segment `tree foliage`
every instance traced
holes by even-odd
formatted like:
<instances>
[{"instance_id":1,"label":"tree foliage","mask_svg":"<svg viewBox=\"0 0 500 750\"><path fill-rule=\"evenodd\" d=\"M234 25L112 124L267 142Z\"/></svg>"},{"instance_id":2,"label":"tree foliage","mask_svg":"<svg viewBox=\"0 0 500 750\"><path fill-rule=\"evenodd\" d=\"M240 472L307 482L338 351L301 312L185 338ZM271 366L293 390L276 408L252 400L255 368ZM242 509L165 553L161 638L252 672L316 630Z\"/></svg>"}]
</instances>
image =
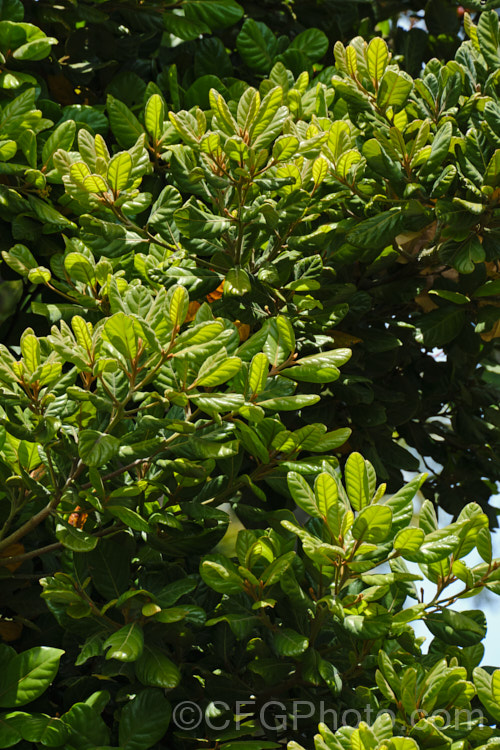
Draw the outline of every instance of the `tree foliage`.
<instances>
[{"instance_id":1,"label":"tree foliage","mask_svg":"<svg viewBox=\"0 0 500 750\"><path fill-rule=\"evenodd\" d=\"M0 219L2 226L0 385L0 574L2 587L0 705L0 747L127 748L220 748L228 750L311 747L323 706L375 712L379 718L335 731L322 722L315 748L489 748L498 744L498 670L480 668L487 623L480 609L455 610L455 603L486 590L498 593L499 561L492 558L490 530L496 515L489 502L499 478L499 369L500 29L493 3L471 2L462 17L454 2L426 3L426 30L397 28L398 13L421 9L410 3L325 3L296 3L183 0L174 4L3 0L0 4ZM190 700L203 709L201 724L189 730L179 724L179 706ZM261 709L278 696L288 720L263 723ZM423 620L433 637L426 654L410 623ZM315 710L294 726L296 701L309 701ZM440 529L434 506L450 511L453 522ZM416 586L423 578L436 587L426 601ZM483 720L456 716L481 706ZM237 701L253 704L241 722Z\"/></svg>"}]
</instances>

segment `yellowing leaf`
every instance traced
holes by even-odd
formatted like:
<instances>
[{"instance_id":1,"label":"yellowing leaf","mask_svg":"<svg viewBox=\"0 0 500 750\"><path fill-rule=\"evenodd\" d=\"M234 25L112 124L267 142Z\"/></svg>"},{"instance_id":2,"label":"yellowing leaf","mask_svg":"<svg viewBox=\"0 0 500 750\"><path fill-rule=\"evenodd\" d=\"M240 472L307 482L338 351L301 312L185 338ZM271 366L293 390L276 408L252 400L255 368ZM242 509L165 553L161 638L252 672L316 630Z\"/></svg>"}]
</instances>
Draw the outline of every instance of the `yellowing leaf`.
<instances>
[{"instance_id":1,"label":"yellowing leaf","mask_svg":"<svg viewBox=\"0 0 500 750\"><path fill-rule=\"evenodd\" d=\"M13 573L22 563L22 561L8 564L2 563L2 558L15 557L24 553L25 549L23 545L19 543L14 543L0 551L0 567L4 566Z\"/></svg>"}]
</instances>

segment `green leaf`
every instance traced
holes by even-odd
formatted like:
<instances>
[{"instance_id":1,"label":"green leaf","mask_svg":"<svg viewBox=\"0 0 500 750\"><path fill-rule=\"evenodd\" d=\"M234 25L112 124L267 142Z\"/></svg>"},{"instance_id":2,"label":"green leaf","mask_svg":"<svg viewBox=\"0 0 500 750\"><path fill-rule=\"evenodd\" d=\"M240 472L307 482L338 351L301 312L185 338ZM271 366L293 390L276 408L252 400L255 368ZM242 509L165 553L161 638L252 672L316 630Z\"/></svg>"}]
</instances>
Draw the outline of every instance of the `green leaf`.
<instances>
[{"instance_id":1,"label":"green leaf","mask_svg":"<svg viewBox=\"0 0 500 750\"><path fill-rule=\"evenodd\" d=\"M474 611L469 613L465 612L456 612L450 609L445 609L440 612L427 614L424 618L425 623L432 634L449 644L459 646L470 646L479 643L484 637L486 633L486 622L483 613L479 612L483 623L478 622L470 616Z\"/></svg>"},{"instance_id":2,"label":"green leaf","mask_svg":"<svg viewBox=\"0 0 500 750\"><path fill-rule=\"evenodd\" d=\"M15 154L17 150L17 146L16 141L12 140L2 140L0 143L0 161L7 161L12 158Z\"/></svg>"},{"instance_id":3,"label":"green leaf","mask_svg":"<svg viewBox=\"0 0 500 750\"><path fill-rule=\"evenodd\" d=\"M236 40L236 45L241 58L248 67L255 72L261 74L266 74L271 70L277 50L277 41L273 33L266 24L247 17Z\"/></svg>"},{"instance_id":4,"label":"green leaf","mask_svg":"<svg viewBox=\"0 0 500 750\"><path fill-rule=\"evenodd\" d=\"M293 396L287 396L272 398L256 402L260 407L274 411L294 411L308 406L312 406L320 400L320 396L314 395L301 394Z\"/></svg>"},{"instance_id":5,"label":"green leaf","mask_svg":"<svg viewBox=\"0 0 500 750\"><path fill-rule=\"evenodd\" d=\"M236 566L227 558L223 555L217 554L213 554L205 557L201 563L200 572L201 576L205 583L219 593L230 594L237 594L241 593L244 587L244 583L237 570Z\"/></svg>"},{"instance_id":6,"label":"green leaf","mask_svg":"<svg viewBox=\"0 0 500 750\"><path fill-rule=\"evenodd\" d=\"M69 277L73 281L79 281L92 287L96 282L95 269L93 265L86 256L78 252L70 252L64 259L64 267Z\"/></svg>"},{"instance_id":7,"label":"green leaf","mask_svg":"<svg viewBox=\"0 0 500 750\"><path fill-rule=\"evenodd\" d=\"M58 670L59 661L64 651L56 648L42 647L34 647L17 655L8 662L3 669L0 676L0 707L15 707L24 705L31 702L40 696L50 685Z\"/></svg>"},{"instance_id":8,"label":"green leaf","mask_svg":"<svg viewBox=\"0 0 500 750\"><path fill-rule=\"evenodd\" d=\"M0 20L17 21L23 21L24 15L24 9L21 0L0 0Z\"/></svg>"},{"instance_id":9,"label":"green leaf","mask_svg":"<svg viewBox=\"0 0 500 750\"><path fill-rule=\"evenodd\" d=\"M296 344L294 331L292 326L288 318L282 315L278 315L276 318L276 323L280 337L285 347L292 353L295 351Z\"/></svg>"},{"instance_id":10,"label":"green leaf","mask_svg":"<svg viewBox=\"0 0 500 750\"><path fill-rule=\"evenodd\" d=\"M455 306L447 306L431 312L421 317L421 320L416 338L420 343L429 348L440 346L447 344L457 337L463 329L466 320L466 316L464 310Z\"/></svg>"},{"instance_id":11,"label":"green leaf","mask_svg":"<svg viewBox=\"0 0 500 750\"><path fill-rule=\"evenodd\" d=\"M42 165L48 172L54 167L53 160L53 156L58 149L62 149L65 151L70 151L73 144L76 132L76 123L72 120L67 120L59 125L51 134L45 143L42 150Z\"/></svg>"},{"instance_id":12,"label":"green leaf","mask_svg":"<svg viewBox=\"0 0 500 750\"><path fill-rule=\"evenodd\" d=\"M272 640L274 648L277 654L281 656L298 656L304 652L309 646L309 642L308 638L295 631L290 628L280 628L273 633Z\"/></svg>"},{"instance_id":13,"label":"green leaf","mask_svg":"<svg viewBox=\"0 0 500 750\"><path fill-rule=\"evenodd\" d=\"M368 71L373 82L377 85L383 75L388 63L389 57L389 52L386 42L380 37L374 37L370 42L367 49L367 61Z\"/></svg>"},{"instance_id":14,"label":"green leaf","mask_svg":"<svg viewBox=\"0 0 500 750\"><path fill-rule=\"evenodd\" d=\"M384 505L372 505L362 510L356 519L352 528L352 534L356 540L371 543L378 543L384 541L390 533L392 523L392 512L390 508Z\"/></svg>"},{"instance_id":15,"label":"green leaf","mask_svg":"<svg viewBox=\"0 0 500 750\"><path fill-rule=\"evenodd\" d=\"M479 20L477 26L477 35L481 52L489 66L495 70L500 66L499 41L499 21L495 10L490 10L480 14Z\"/></svg>"},{"instance_id":16,"label":"green leaf","mask_svg":"<svg viewBox=\"0 0 500 750\"><path fill-rule=\"evenodd\" d=\"M108 503L106 506L106 511L121 521L127 526L137 531L143 532L147 532L151 531L148 523L135 511L125 506Z\"/></svg>"},{"instance_id":17,"label":"green leaf","mask_svg":"<svg viewBox=\"0 0 500 750\"><path fill-rule=\"evenodd\" d=\"M476 546L479 553L482 559L488 564L490 564L493 556L492 549L492 539L490 529L484 528L479 530L476 540Z\"/></svg>"},{"instance_id":18,"label":"green leaf","mask_svg":"<svg viewBox=\"0 0 500 750\"><path fill-rule=\"evenodd\" d=\"M119 746L125 750L146 750L154 745L162 739L169 725L171 717L171 706L160 690L148 689L141 691L129 702L123 708L120 716L119 727Z\"/></svg>"},{"instance_id":19,"label":"green leaf","mask_svg":"<svg viewBox=\"0 0 500 750\"><path fill-rule=\"evenodd\" d=\"M131 623L121 628L108 637L103 646L104 649L108 649L106 656L106 660L115 659L124 662L130 662L135 661L142 655L144 643L143 629L136 623Z\"/></svg>"},{"instance_id":20,"label":"green leaf","mask_svg":"<svg viewBox=\"0 0 500 750\"><path fill-rule=\"evenodd\" d=\"M107 319L102 330L102 334L103 338L111 343L115 349L131 362L136 358L138 349L137 344L137 335L133 317L119 311Z\"/></svg>"},{"instance_id":21,"label":"green leaf","mask_svg":"<svg viewBox=\"0 0 500 750\"><path fill-rule=\"evenodd\" d=\"M60 746L66 744L69 733L67 728L61 719L52 717L44 714L30 714L22 712L12 712L7 719L7 723L14 729L18 730L23 739L29 742L35 742L40 743L44 746ZM0 726L0 742L2 742L2 735ZM9 744L5 744L4 747L9 747Z\"/></svg>"},{"instance_id":22,"label":"green leaf","mask_svg":"<svg viewBox=\"0 0 500 750\"><path fill-rule=\"evenodd\" d=\"M252 395L257 395L264 391L266 387L269 370L269 361L265 353L260 352L253 357L250 366L248 380L249 385Z\"/></svg>"},{"instance_id":23,"label":"green leaf","mask_svg":"<svg viewBox=\"0 0 500 750\"><path fill-rule=\"evenodd\" d=\"M140 135L144 134L144 129L139 121L128 107L120 101L108 94L107 101L107 107L111 128L120 146L126 149L131 148L136 142Z\"/></svg>"},{"instance_id":24,"label":"green leaf","mask_svg":"<svg viewBox=\"0 0 500 750\"><path fill-rule=\"evenodd\" d=\"M218 366L217 368L197 379L197 385L208 388L218 386L226 382L237 374L241 368L242 361L237 357L229 357Z\"/></svg>"},{"instance_id":25,"label":"green leaf","mask_svg":"<svg viewBox=\"0 0 500 750\"><path fill-rule=\"evenodd\" d=\"M291 367L284 370L280 373L282 376L298 382L319 383L326 383L333 382L339 378L341 372L335 367L323 367L320 365L312 364L310 365L300 365Z\"/></svg>"},{"instance_id":26,"label":"green leaf","mask_svg":"<svg viewBox=\"0 0 500 750\"><path fill-rule=\"evenodd\" d=\"M180 285L175 285L169 289L166 301L169 317L175 328L180 328L184 321L187 315L189 304L189 296L185 288Z\"/></svg>"},{"instance_id":27,"label":"green leaf","mask_svg":"<svg viewBox=\"0 0 500 750\"><path fill-rule=\"evenodd\" d=\"M430 154L424 163L422 170L423 173L429 174L436 170L441 165L448 155L451 143L453 128L451 122L447 121L439 129L433 140Z\"/></svg>"},{"instance_id":28,"label":"green leaf","mask_svg":"<svg viewBox=\"0 0 500 750\"><path fill-rule=\"evenodd\" d=\"M500 184L500 149L497 149L494 153L490 160L486 169L484 180L484 185L489 185L493 187L498 187Z\"/></svg>"},{"instance_id":29,"label":"green leaf","mask_svg":"<svg viewBox=\"0 0 500 750\"><path fill-rule=\"evenodd\" d=\"M473 677L478 696L483 705L496 722L500 722L500 670L495 670L492 675L480 667L476 667L473 672Z\"/></svg>"},{"instance_id":30,"label":"green leaf","mask_svg":"<svg viewBox=\"0 0 500 750\"><path fill-rule=\"evenodd\" d=\"M218 237L229 228L230 224L229 220L211 213L207 211L205 205L198 201L193 197L186 202L183 207L176 210L174 214L174 219L177 226L180 231L185 237L192 238L200 238L205 239Z\"/></svg>"},{"instance_id":31,"label":"green leaf","mask_svg":"<svg viewBox=\"0 0 500 750\"><path fill-rule=\"evenodd\" d=\"M210 28L204 23L194 20L172 13L166 12L163 18L164 24L167 31L183 40L188 41L198 38L202 35L210 32ZM155 126L155 115L149 112L149 117L145 119L146 128L151 135L156 139L152 132ZM149 119L149 126L146 120Z\"/></svg>"},{"instance_id":32,"label":"green leaf","mask_svg":"<svg viewBox=\"0 0 500 750\"><path fill-rule=\"evenodd\" d=\"M34 373L36 369L40 366L41 361L40 348L40 343L38 339L34 334L29 332L32 329L28 329L23 335L21 339L21 352L24 365L29 373Z\"/></svg>"},{"instance_id":33,"label":"green leaf","mask_svg":"<svg viewBox=\"0 0 500 750\"><path fill-rule=\"evenodd\" d=\"M350 454L346 462L345 469L345 483L350 503L355 510L360 510L370 503L369 483L366 463L363 458L359 453L355 452Z\"/></svg>"},{"instance_id":34,"label":"green leaf","mask_svg":"<svg viewBox=\"0 0 500 750\"><path fill-rule=\"evenodd\" d=\"M292 471L287 474L287 482L289 490L295 503L303 510L311 516L320 518L322 514L318 507L315 495L307 482L302 475Z\"/></svg>"},{"instance_id":35,"label":"green leaf","mask_svg":"<svg viewBox=\"0 0 500 750\"><path fill-rule=\"evenodd\" d=\"M309 28L297 35L293 40L288 48L290 50L298 50L302 52L314 62L318 61L327 53L329 42L327 35L319 29L315 28Z\"/></svg>"},{"instance_id":36,"label":"green leaf","mask_svg":"<svg viewBox=\"0 0 500 750\"><path fill-rule=\"evenodd\" d=\"M296 556L296 554L293 550L276 559L266 568L262 574L262 580L267 588L277 582L293 563Z\"/></svg>"},{"instance_id":37,"label":"green leaf","mask_svg":"<svg viewBox=\"0 0 500 750\"><path fill-rule=\"evenodd\" d=\"M111 160L108 166L107 175L107 180L113 191L115 196L118 196L120 192L126 188L129 182L132 169L132 158L129 152L122 152L115 155Z\"/></svg>"},{"instance_id":38,"label":"green leaf","mask_svg":"<svg viewBox=\"0 0 500 750\"><path fill-rule=\"evenodd\" d=\"M96 174L91 174L85 178L82 185L83 189L90 193L95 193L99 194L108 192L108 186L106 182L100 175Z\"/></svg>"},{"instance_id":39,"label":"green leaf","mask_svg":"<svg viewBox=\"0 0 500 750\"><path fill-rule=\"evenodd\" d=\"M185 15L190 20L205 24L212 30L220 29L232 26L238 22L242 17L244 12L242 7L234 0L187 0L183 4Z\"/></svg>"},{"instance_id":40,"label":"green leaf","mask_svg":"<svg viewBox=\"0 0 500 750\"><path fill-rule=\"evenodd\" d=\"M412 527L406 528L399 531L394 540L394 549L400 551L404 554L406 552L412 553L418 551L421 547L425 538L425 533L421 528Z\"/></svg>"},{"instance_id":41,"label":"green leaf","mask_svg":"<svg viewBox=\"0 0 500 750\"><path fill-rule=\"evenodd\" d=\"M81 459L88 467L99 467L104 465L110 461L117 454L120 447L120 440L113 436L94 430L90 430L86 429L81 431L79 437L78 451Z\"/></svg>"},{"instance_id":42,"label":"green leaf","mask_svg":"<svg viewBox=\"0 0 500 750\"><path fill-rule=\"evenodd\" d=\"M360 152L355 149L349 149L340 156L336 166L336 174L343 180L348 179L350 170L354 165L359 163L362 159Z\"/></svg>"},{"instance_id":43,"label":"green leaf","mask_svg":"<svg viewBox=\"0 0 500 750\"><path fill-rule=\"evenodd\" d=\"M0 714L0 745L5 748L8 748L19 743L22 740L21 727L17 727L16 724L9 720L11 717L7 714Z\"/></svg>"},{"instance_id":44,"label":"green leaf","mask_svg":"<svg viewBox=\"0 0 500 750\"><path fill-rule=\"evenodd\" d=\"M382 249L391 244L395 238L404 228L405 220L400 208L392 208L367 219L354 226L347 234L347 238L350 243L361 248Z\"/></svg>"},{"instance_id":45,"label":"green leaf","mask_svg":"<svg viewBox=\"0 0 500 750\"><path fill-rule=\"evenodd\" d=\"M38 268L38 264L29 249L25 246L21 244L16 244L7 252L2 250L2 257L6 264L13 270L24 277L28 275L30 269Z\"/></svg>"},{"instance_id":46,"label":"green leaf","mask_svg":"<svg viewBox=\"0 0 500 750\"><path fill-rule=\"evenodd\" d=\"M484 297L495 296L500 295L500 279L490 279L474 291L474 297Z\"/></svg>"},{"instance_id":47,"label":"green leaf","mask_svg":"<svg viewBox=\"0 0 500 750\"><path fill-rule=\"evenodd\" d=\"M148 686L169 689L175 688L179 684L181 677L179 669L166 655L161 648L145 645L143 652L135 664L136 675L141 683Z\"/></svg>"},{"instance_id":48,"label":"green leaf","mask_svg":"<svg viewBox=\"0 0 500 750\"><path fill-rule=\"evenodd\" d=\"M162 137L163 131L163 123L165 116L165 105L161 96L157 94L153 94L146 103L144 119L146 130L153 140L153 143L158 143ZM165 19L170 18L170 19L174 18L178 19L182 17L172 15L170 16L166 15Z\"/></svg>"},{"instance_id":49,"label":"green leaf","mask_svg":"<svg viewBox=\"0 0 500 750\"><path fill-rule=\"evenodd\" d=\"M224 285L224 294L230 296L242 296L248 293L251 289L251 282L248 273L243 269L239 267L234 268L229 270L225 278Z\"/></svg>"},{"instance_id":50,"label":"green leaf","mask_svg":"<svg viewBox=\"0 0 500 750\"><path fill-rule=\"evenodd\" d=\"M78 185L83 186L85 179L92 173L89 167L84 161L77 161L70 166L69 173L72 180Z\"/></svg>"},{"instance_id":51,"label":"green leaf","mask_svg":"<svg viewBox=\"0 0 500 750\"><path fill-rule=\"evenodd\" d=\"M316 502L321 515L324 519L328 518L329 512L332 508L337 508L339 498L338 487L336 481L331 475L325 472L321 472L316 478L314 487Z\"/></svg>"},{"instance_id":52,"label":"green leaf","mask_svg":"<svg viewBox=\"0 0 500 750\"><path fill-rule=\"evenodd\" d=\"M345 629L354 636L364 639L376 639L384 636L389 632L391 625L391 617L387 614L374 616L352 615L346 616L343 622Z\"/></svg>"},{"instance_id":53,"label":"green leaf","mask_svg":"<svg viewBox=\"0 0 500 750\"><path fill-rule=\"evenodd\" d=\"M46 284L51 281L52 275L50 270L41 266L36 268L29 270L28 275L28 279L31 283L36 284Z\"/></svg>"},{"instance_id":54,"label":"green leaf","mask_svg":"<svg viewBox=\"0 0 500 750\"><path fill-rule=\"evenodd\" d=\"M299 139L294 136L284 135L277 138L273 145L272 154L274 161L288 161L296 154L299 148Z\"/></svg>"},{"instance_id":55,"label":"green leaf","mask_svg":"<svg viewBox=\"0 0 500 750\"><path fill-rule=\"evenodd\" d=\"M241 394L210 393L200 395L193 395L189 397L197 407L211 414L213 413L226 412L237 410L246 402L244 398ZM219 445L221 451L227 446Z\"/></svg>"},{"instance_id":56,"label":"green leaf","mask_svg":"<svg viewBox=\"0 0 500 750\"><path fill-rule=\"evenodd\" d=\"M22 45L12 52L12 57L17 60L30 60L37 61L42 60L50 54L51 50L51 46L57 44L58 40L53 37L45 37L43 38L33 40Z\"/></svg>"},{"instance_id":57,"label":"green leaf","mask_svg":"<svg viewBox=\"0 0 500 750\"><path fill-rule=\"evenodd\" d=\"M103 539L93 551L86 553L85 558L94 587L105 600L117 599L122 593L128 589L129 583L130 557L130 549L124 542L123 534L113 539Z\"/></svg>"},{"instance_id":58,"label":"green leaf","mask_svg":"<svg viewBox=\"0 0 500 750\"><path fill-rule=\"evenodd\" d=\"M55 534L57 539L67 548L77 552L87 552L95 548L98 542L98 538L91 536L81 529L72 526L62 519L59 519L56 528Z\"/></svg>"},{"instance_id":59,"label":"green leaf","mask_svg":"<svg viewBox=\"0 0 500 750\"><path fill-rule=\"evenodd\" d=\"M93 750L107 745L109 741L109 733L105 723L95 708L87 703L76 703L60 718L71 733L67 746L79 750Z\"/></svg>"},{"instance_id":60,"label":"green leaf","mask_svg":"<svg viewBox=\"0 0 500 750\"><path fill-rule=\"evenodd\" d=\"M390 106L395 112L399 112L404 106L413 89L413 79L407 73L389 68L385 72L381 78L377 95L377 103L380 108L385 110Z\"/></svg>"}]
</instances>

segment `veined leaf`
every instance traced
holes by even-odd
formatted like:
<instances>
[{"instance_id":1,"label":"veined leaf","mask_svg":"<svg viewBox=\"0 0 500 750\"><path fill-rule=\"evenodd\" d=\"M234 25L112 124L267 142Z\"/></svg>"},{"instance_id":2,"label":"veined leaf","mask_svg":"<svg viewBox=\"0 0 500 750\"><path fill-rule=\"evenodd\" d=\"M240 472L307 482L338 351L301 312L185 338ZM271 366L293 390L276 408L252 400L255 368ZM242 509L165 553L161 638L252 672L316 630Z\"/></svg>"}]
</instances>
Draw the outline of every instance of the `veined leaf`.
<instances>
[{"instance_id":1,"label":"veined leaf","mask_svg":"<svg viewBox=\"0 0 500 750\"><path fill-rule=\"evenodd\" d=\"M98 467L105 464L118 453L120 446L120 442L118 438L98 431L89 429L80 431L78 447L79 456L86 465L92 467Z\"/></svg>"},{"instance_id":2,"label":"veined leaf","mask_svg":"<svg viewBox=\"0 0 500 750\"><path fill-rule=\"evenodd\" d=\"M252 360L250 366L248 382L252 395L257 395L265 390L269 369L269 361L266 355L262 352L255 355Z\"/></svg>"},{"instance_id":3,"label":"veined leaf","mask_svg":"<svg viewBox=\"0 0 500 750\"><path fill-rule=\"evenodd\" d=\"M40 343L37 337L32 333L31 329L28 329L23 335L21 339L21 352L24 365L29 373L34 373L41 363L41 354Z\"/></svg>"},{"instance_id":4,"label":"veined leaf","mask_svg":"<svg viewBox=\"0 0 500 750\"><path fill-rule=\"evenodd\" d=\"M309 643L308 638L289 628L280 628L274 632L272 639L274 648L277 653L282 656L298 656L304 652L308 647Z\"/></svg>"},{"instance_id":5,"label":"veined leaf","mask_svg":"<svg viewBox=\"0 0 500 750\"><path fill-rule=\"evenodd\" d=\"M237 38L237 49L243 60L248 67L257 73L262 74L268 73L271 69L277 49L277 41L271 30L263 23L248 17L245 21Z\"/></svg>"},{"instance_id":6,"label":"veined leaf","mask_svg":"<svg viewBox=\"0 0 500 750\"><path fill-rule=\"evenodd\" d=\"M177 226L183 235L190 238L209 238L218 237L229 228L230 224L229 220L211 213L207 211L204 205L196 202L194 198L190 198L183 207L176 210L174 214L174 219Z\"/></svg>"},{"instance_id":7,"label":"veined leaf","mask_svg":"<svg viewBox=\"0 0 500 750\"><path fill-rule=\"evenodd\" d=\"M129 182L132 169L132 158L129 152L125 151L117 154L112 158L108 166L107 175L107 180L113 191L116 197L122 190L126 188Z\"/></svg>"},{"instance_id":8,"label":"veined leaf","mask_svg":"<svg viewBox=\"0 0 500 750\"><path fill-rule=\"evenodd\" d=\"M359 453L355 452L348 457L345 467L345 479L346 487L350 503L355 510L360 510L369 505L370 499L368 476L366 465L362 456Z\"/></svg>"},{"instance_id":9,"label":"veined leaf","mask_svg":"<svg viewBox=\"0 0 500 750\"><path fill-rule=\"evenodd\" d=\"M153 143L158 143L161 138L163 131L163 123L165 115L165 105L162 97L158 94L153 94L148 101L145 108L145 119L144 119L146 130L153 139Z\"/></svg>"},{"instance_id":10,"label":"veined leaf","mask_svg":"<svg viewBox=\"0 0 500 750\"><path fill-rule=\"evenodd\" d=\"M172 713L170 704L160 690L151 688L139 692L122 708L119 725L119 746L125 750L147 750L161 740L169 725ZM163 666L167 667L164 661ZM172 667L176 666L171 662Z\"/></svg>"},{"instance_id":11,"label":"veined leaf","mask_svg":"<svg viewBox=\"0 0 500 750\"><path fill-rule=\"evenodd\" d=\"M377 86L386 68L389 58L389 51L386 43L381 37L374 37L370 42L367 49L367 60L368 70L371 77L376 86Z\"/></svg>"},{"instance_id":12,"label":"veined leaf","mask_svg":"<svg viewBox=\"0 0 500 750\"><path fill-rule=\"evenodd\" d=\"M82 185L83 189L90 193L106 193L108 190L108 186L105 180L100 175L96 174L91 174L84 178Z\"/></svg>"},{"instance_id":13,"label":"veined leaf","mask_svg":"<svg viewBox=\"0 0 500 750\"><path fill-rule=\"evenodd\" d=\"M226 382L237 374L241 367L242 362L240 358L236 357L229 357L219 365L216 369L205 375L197 380L197 385L205 387L214 387L222 384Z\"/></svg>"},{"instance_id":14,"label":"veined leaf","mask_svg":"<svg viewBox=\"0 0 500 750\"><path fill-rule=\"evenodd\" d=\"M380 82L377 97L377 105L384 110L391 106L395 112L401 111L413 89L413 79L403 71L399 71L389 68L384 73Z\"/></svg>"},{"instance_id":15,"label":"veined leaf","mask_svg":"<svg viewBox=\"0 0 500 750\"><path fill-rule=\"evenodd\" d=\"M321 515L325 518L327 518L330 510L332 507L337 505L339 496L336 480L329 474L325 472L321 472L316 479L314 488L317 505Z\"/></svg>"},{"instance_id":16,"label":"veined leaf","mask_svg":"<svg viewBox=\"0 0 500 750\"><path fill-rule=\"evenodd\" d=\"M168 307L169 315L171 321L175 328L182 325L187 315L189 304L189 296L184 286L177 285L170 288L167 296L166 303Z\"/></svg>"},{"instance_id":17,"label":"veined leaf","mask_svg":"<svg viewBox=\"0 0 500 750\"><path fill-rule=\"evenodd\" d=\"M363 508L354 522L352 529L352 534L356 540L371 543L379 543L385 540L391 531L392 513L390 508L384 505L371 505Z\"/></svg>"},{"instance_id":18,"label":"veined leaf","mask_svg":"<svg viewBox=\"0 0 500 750\"><path fill-rule=\"evenodd\" d=\"M287 485L294 500L299 507L311 516L320 518L322 514L318 507L315 495L307 482L302 475L292 471L287 474Z\"/></svg>"},{"instance_id":19,"label":"veined leaf","mask_svg":"<svg viewBox=\"0 0 500 750\"><path fill-rule=\"evenodd\" d=\"M0 707L18 707L31 702L40 696L50 685L57 672L60 658L65 653L61 649L45 647L35 647L16 655L3 667L0 679Z\"/></svg>"},{"instance_id":20,"label":"veined leaf","mask_svg":"<svg viewBox=\"0 0 500 750\"><path fill-rule=\"evenodd\" d=\"M106 659L116 659L123 662L127 662L136 661L142 653L144 644L143 629L136 623L130 623L112 634L103 644L103 648L108 650L106 654Z\"/></svg>"}]
</instances>

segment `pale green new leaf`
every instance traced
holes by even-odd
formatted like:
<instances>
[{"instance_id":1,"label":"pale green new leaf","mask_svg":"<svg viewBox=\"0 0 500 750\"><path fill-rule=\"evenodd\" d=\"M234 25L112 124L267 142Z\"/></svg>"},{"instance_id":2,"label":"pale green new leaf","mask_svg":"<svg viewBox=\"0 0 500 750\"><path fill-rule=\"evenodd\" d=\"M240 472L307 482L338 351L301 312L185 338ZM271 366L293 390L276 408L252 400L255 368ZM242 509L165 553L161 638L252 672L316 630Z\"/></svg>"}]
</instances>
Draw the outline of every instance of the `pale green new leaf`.
<instances>
[{"instance_id":1,"label":"pale green new leaf","mask_svg":"<svg viewBox=\"0 0 500 750\"><path fill-rule=\"evenodd\" d=\"M132 169L132 158L129 152L125 151L117 154L112 158L108 166L107 175L107 180L116 197L123 190L126 188L129 182Z\"/></svg>"},{"instance_id":2,"label":"pale green new leaf","mask_svg":"<svg viewBox=\"0 0 500 750\"><path fill-rule=\"evenodd\" d=\"M346 462L345 469L345 483L350 503L355 510L360 510L370 504L370 495L367 469L363 458L359 453L355 452L350 454Z\"/></svg>"},{"instance_id":3,"label":"pale green new leaf","mask_svg":"<svg viewBox=\"0 0 500 750\"><path fill-rule=\"evenodd\" d=\"M369 44L367 50L367 59L368 71L373 81L377 86L383 74L389 59L389 52L386 42L380 37L374 37Z\"/></svg>"},{"instance_id":4,"label":"pale green new leaf","mask_svg":"<svg viewBox=\"0 0 500 750\"><path fill-rule=\"evenodd\" d=\"M153 94L149 99L146 105L144 119L146 130L152 138L154 143L158 143L161 138L163 131L163 123L165 115L165 105L162 97L158 94Z\"/></svg>"}]
</instances>

